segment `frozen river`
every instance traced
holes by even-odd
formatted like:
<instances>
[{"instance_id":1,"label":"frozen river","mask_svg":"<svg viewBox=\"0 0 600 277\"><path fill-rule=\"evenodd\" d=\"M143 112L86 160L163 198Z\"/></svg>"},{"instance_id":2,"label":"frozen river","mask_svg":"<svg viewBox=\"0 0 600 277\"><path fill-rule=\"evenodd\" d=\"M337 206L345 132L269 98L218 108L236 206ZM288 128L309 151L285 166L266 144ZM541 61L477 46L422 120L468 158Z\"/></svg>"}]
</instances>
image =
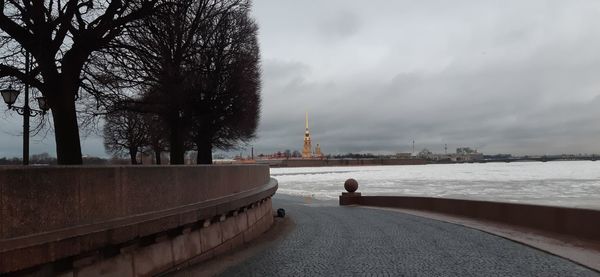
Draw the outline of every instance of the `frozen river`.
<instances>
[{"instance_id":1,"label":"frozen river","mask_svg":"<svg viewBox=\"0 0 600 277\"><path fill-rule=\"evenodd\" d=\"M486 200L510 202L518 202L586 208L600 209L600 162L582 161L560 161L554 162L489 163L481 164L452 164L401 166L328 167L296 168L271 168L271 175L279 181L278 193L307 196L322 199L336 199L343 190L343 182L350 177L359 181L359 191L366 195L405 195Z\"/></svg>"}]
</instances>

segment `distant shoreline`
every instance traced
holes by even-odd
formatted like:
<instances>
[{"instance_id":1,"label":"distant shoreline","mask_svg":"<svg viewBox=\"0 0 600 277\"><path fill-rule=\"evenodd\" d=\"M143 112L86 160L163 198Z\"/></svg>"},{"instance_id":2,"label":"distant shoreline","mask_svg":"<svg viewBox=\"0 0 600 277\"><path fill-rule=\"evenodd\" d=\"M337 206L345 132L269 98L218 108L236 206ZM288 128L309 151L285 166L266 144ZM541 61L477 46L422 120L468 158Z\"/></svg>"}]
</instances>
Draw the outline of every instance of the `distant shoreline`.
<instances>
[{"instance_id":1,"label":"distant shoreline","mask_svg":"<svg viewBox=\"0 0 600 277\"><path fill-rule=\"evenodd\" d=\"M501 163L524 162L540 162L563 161L596 161L596 159L552 159L540 157L541 158L520 158L484 160L458 161L434 161L422 159L339 159L280 159L258 160L255 163L262 164L266 164L273 168L300 167L335 167L358 166L379 166L402 165L416 165L439 164L464 164L487 163Z\"/></svg>"},{"instance_id":2,"label":"distant shoreline","mask_svg":"<svg viewBox=\"0 0 600 277\"><path fill-rule=\"evenodd\" d=\"M316 167L339 166L367 166L390 165L422 165L427 164L427 161L423 159L280 159L276 160L258 160L257 163L262 164L267 164L271 167Z\"/></svg>"}]
</instances>

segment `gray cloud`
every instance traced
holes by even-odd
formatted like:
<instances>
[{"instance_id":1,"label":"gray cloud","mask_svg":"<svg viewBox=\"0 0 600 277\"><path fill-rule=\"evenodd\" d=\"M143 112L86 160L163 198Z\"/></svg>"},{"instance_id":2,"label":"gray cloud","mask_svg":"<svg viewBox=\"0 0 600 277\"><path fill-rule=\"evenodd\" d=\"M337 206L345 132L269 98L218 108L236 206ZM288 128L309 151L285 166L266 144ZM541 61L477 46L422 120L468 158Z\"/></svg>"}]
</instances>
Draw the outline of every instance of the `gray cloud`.
<instances>
[{"instance_id":1,"label":"gray cloud","mask_svg":"<svg viewBox=\"0 0 600 277\"><path fill-rule=\"evenodd\" d=\"M326 39L330 41L343 39L351 36L357 33L359 29L361 24L360 19L355 13L348 11L338 11L328 17L322 19L317 25L317 31Z\"/></svg>"}]
</instances>

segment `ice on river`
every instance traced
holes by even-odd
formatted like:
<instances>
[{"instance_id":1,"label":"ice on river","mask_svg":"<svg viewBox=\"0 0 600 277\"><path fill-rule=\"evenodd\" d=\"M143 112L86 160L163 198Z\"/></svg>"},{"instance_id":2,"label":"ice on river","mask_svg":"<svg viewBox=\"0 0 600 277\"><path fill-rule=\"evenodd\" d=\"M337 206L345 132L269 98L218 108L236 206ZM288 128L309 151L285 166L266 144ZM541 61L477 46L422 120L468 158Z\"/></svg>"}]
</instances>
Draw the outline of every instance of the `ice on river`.
<instances>
[{"instance_id":1,"label":"ice on river","mask_svg":"<svg viewBox=\"0 0 600 277\"><path fill-rule=\"evenodd\" d=\"M402 166L324 167L300 168L271 168L271 175L279 181L279 193L314 197L320 199L336 199L343 190L343 182L350 177L359 181L359 191L365 195L405 195L515 202L600 209L600 162L584 161L558 161L545 163L537 162L467 164L449 164Z\"/></svg>"}]
</instances>

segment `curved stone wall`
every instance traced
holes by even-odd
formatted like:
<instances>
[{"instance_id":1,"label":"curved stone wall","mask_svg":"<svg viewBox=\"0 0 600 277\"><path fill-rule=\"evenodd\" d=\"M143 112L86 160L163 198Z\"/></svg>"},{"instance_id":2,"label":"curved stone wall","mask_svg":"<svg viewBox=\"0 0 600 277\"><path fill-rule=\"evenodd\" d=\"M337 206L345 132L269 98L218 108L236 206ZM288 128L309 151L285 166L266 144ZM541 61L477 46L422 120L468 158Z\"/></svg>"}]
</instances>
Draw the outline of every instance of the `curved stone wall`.
<instances>
[{"instance_id":1,"label":"curved stone wall","mask_svg":"<svg viewBox=\"0 0 600 277\"><path fill-rule=\"evenodd\" d=\"M368 206L398 208L427 211L495 222L534 229L558 234L571 236L583 239L600 242L600 211L596 210L514 203L509 203L473 200L401 196L364 196L349 193L340 196L340 205L347 205L355 204Z\"/></svg>"},{"instance_id":2,"label":"curved stone wall","mask_svg":"<svg viewBox=\"0 0 600 277\"><path fill-rule=\"evenodd\" d=\"M79 267L87 263L80 260L89 253L101 252L102 259L116 255L129 245L147 244L166 234L172 239L185 232L210 226L214 222L219 226L229 219L244 214L249 218L248 208L257 207L276 192L277 182L270 178L268 167L259 165L228 165L224 166L121 166L99 167L10 167L0 168L0 272L12 272L25 269L46 270L38 266L52 263L52 270L67 270Z\"/></svg>"}]
</instances>

